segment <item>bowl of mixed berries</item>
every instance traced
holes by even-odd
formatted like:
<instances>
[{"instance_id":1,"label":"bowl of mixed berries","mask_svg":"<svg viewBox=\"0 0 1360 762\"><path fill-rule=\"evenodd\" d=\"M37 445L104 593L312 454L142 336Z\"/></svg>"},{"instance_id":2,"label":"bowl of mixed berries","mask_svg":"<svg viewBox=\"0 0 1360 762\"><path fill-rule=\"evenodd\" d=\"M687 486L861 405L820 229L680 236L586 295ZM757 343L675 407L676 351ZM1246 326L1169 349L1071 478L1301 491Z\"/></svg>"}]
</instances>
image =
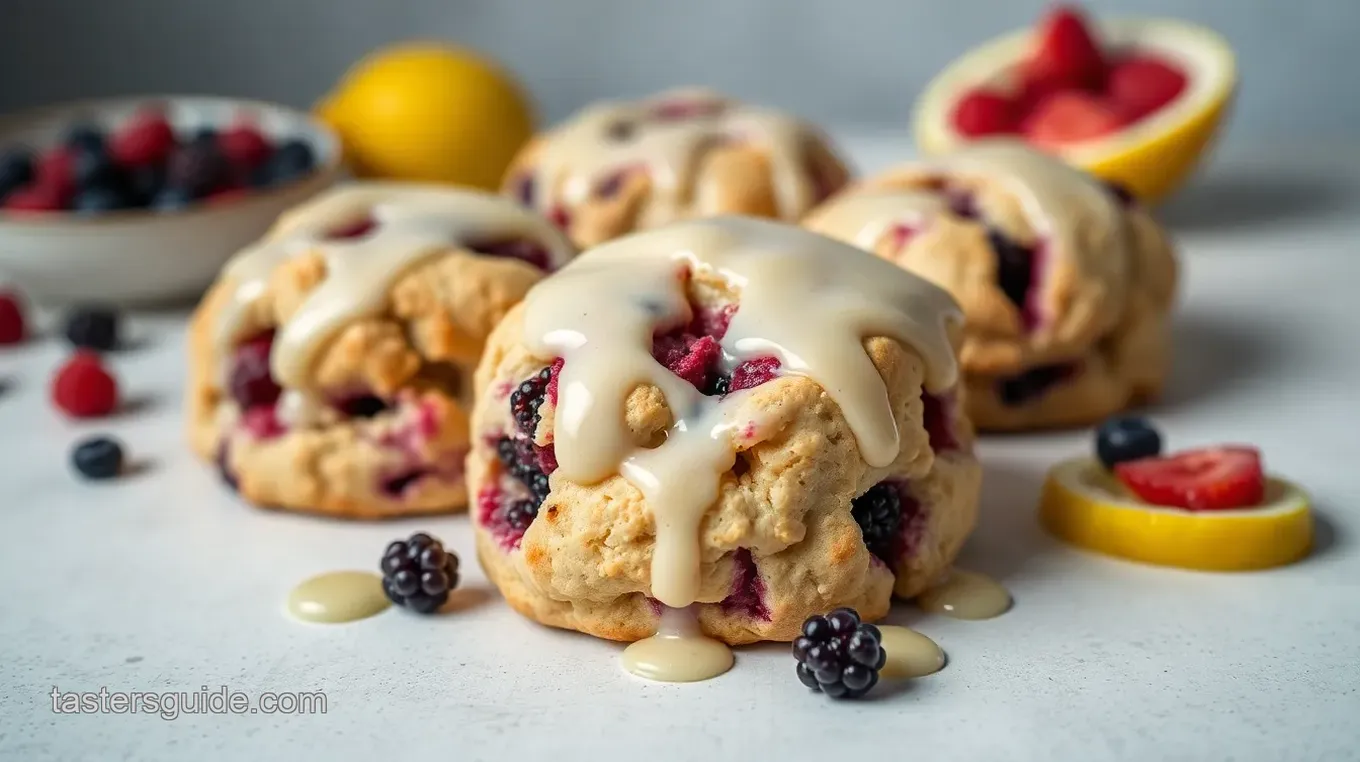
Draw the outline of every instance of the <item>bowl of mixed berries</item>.
<instances>
[{"instance_id":1,"label":"bowl of mixed berries","mask_svg":"<svg viewBox=\"0 0 1360 762\"><path fill-rule=\"evenodd\" d=\"M306 114L282 106L223 98L172 96L151 98L126 98L59 105L0 120L0 278L13 279L40 299L59 302L97 299L104 302L137 303L172 301L194 297L211 282L227 258L263 234L281 212L328 186L340 175L340 147L332 131Z\"/></svg>"}]
</instances>

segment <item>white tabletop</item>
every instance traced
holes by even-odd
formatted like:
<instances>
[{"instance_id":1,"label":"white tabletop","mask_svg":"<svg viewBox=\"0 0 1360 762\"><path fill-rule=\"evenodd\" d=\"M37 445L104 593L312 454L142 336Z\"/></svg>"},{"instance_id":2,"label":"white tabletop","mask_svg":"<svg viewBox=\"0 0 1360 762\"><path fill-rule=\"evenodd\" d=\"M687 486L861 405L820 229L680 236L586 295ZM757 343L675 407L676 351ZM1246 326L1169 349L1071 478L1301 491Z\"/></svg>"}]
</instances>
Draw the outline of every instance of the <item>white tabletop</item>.
<instances>
[{"instance_id":1,"label":"white tabletop","mask_svg":"<svg viewBox=\"0 0 1360 762\"><path fill-rule=\"evenodd\" d=\"M1241 440L1262 445L1270 468L1309 487L1319 511L1319 544L1311 559L1291 567L1255 574L1200 574L1135 565L1071 549L1044 535L1033 519L1037 489L1048 463L1088 449L1088 432L987 439L981 446L986 472L981 526L964 552L963 564L1001 577L1017 598L1012 612L989 622L953 621L898 606L891 619L926 632L947 650L950 664L936 676L878 689L870 701L836 704L801 688L785 645L739 650L737 667L717 680L691 685L648 684L621 671L616 644L535 626L504 607L478 571L466 517L383 524L346 524L259 511L240 504L184 447L180 409L184 365L182 315L138 316L133 324L144 345L113 358L135 410L99 424L64 422L47 403L47 381L65 349L53 338L0 352L0 757L26 760L369 759L513 760L704 759L1061 760L1342 760L1360 754L1360 344L1360 152L1265 152L1229 155L1166 212L1185 251L1186 288L1176 327L1176 366L1167 399L1154 413L1173 447ZM466 610L425 620L398 610L346 626L302 625L281 612L287 590L306 575L339 568L374 568L387 541L420 528L436 533L463 556ZM68 715L53 713L51 691L216 691L223 686L248 694L325 691L325 715ZM123 439L144 470L111 484L82 484L68 470L68 448L81 435L104 430ZM862 139L849 143L861 167L877 167L905 150L903 141Z\"/></svg>"}]
</instances>

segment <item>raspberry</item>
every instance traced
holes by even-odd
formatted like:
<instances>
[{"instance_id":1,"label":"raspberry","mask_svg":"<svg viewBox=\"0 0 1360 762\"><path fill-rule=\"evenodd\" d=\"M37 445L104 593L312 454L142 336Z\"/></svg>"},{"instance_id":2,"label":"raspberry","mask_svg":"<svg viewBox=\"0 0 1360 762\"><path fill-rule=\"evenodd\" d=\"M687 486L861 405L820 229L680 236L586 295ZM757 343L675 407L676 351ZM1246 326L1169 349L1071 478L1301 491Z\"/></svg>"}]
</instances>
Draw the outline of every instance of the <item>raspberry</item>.
<instances>
[{"instance_id":1,"label":"raspberry","mask_svg":"<svg viewBox=\"0 0 1360 762\"><path fill-rule=\"evenodd\" d=\"M889 482L881 482L872 487L864 494L852 501L852 516L860 527L865 545L872 554L889 564L895 563L894 553L902 521L902 511L901 496L897 486Z\"/></svg>"},{"instance_id":2,"label":"raspberry","mask_svg":"<svg viewBox=\"0 0 1360 762\"><path fill-rule=\"evenodd\" d=\"M388 546L380 563L383 574L383 590L393 603L423 614L433 613L447 602L450 591L457 587L459 580L459 560L457 555L446 550L440 541L424 533L416 533L404 541L394 541Z\"/></svg>"},{"instance_id":3,"label":"raspberry","mask_svg":"<svg viewBox=\"0 0 1360 762\"><path fill-rule=\"evenodd\" d=\"M61 201L57 208L61 208L74 192L76 185L74 168L78 152L68 146L59 146L48 150L38 158L35 170L36 179L34 184L46 189Z\"/></svg>"},{"instance_id":4,"label":"raspberry","mask_svg":"<svg viewBox=\"0 0 1360 762\"><path fill-rule=\"evenodd\" d=\"M966 93L955 106L952 116L952 123L959 132L969 137L979 137L988 135L1015 132L1019 126L1019 116L1014 104L1006 96L990 90L979 88Z\"/></svg>"},{"instance_id":5,"label":"raspberry","mask_svg":"<svg viewBox=\"0 0 1360 762\"><path fill-rule=\"evenodd\" d=\"M683 329L654 337L652 351L653 357L673 373L697 388L703 389L706 380L721 359L722 350L717 340L710 336L697 336Z\"/></svg>"},{"instance_id":6,"label":"raspberry","mask_svg":"<svg viewBox=\"0 0 1360 762\"><path fill-rule=\"evenodd\" d=\"M881 633L874 625L861 623L858 613L854 609L840 608L825 616L815 615L804 621L801 635L793 641L792 651L797 661L796 674L804 685L816 692L823 692L833 698L857 698L868 692L878 681L879 673L886 661L886 654L881 645Z\"/></svg>"},{"instance_id":7,"label":"raspberry","mask_svg":"<svg viewBox=\"0 0 1360 762\"><path fill-rule=\"evenodd\" d=\"M1044 99L1025 120L1021 128L1028 140L1040 147L1060 148L1068 144L1090 140L1108 135L1132 121L1131 116L1121 104L1106 98L1082 92L1063 91Z\"/></svg>"},{"instance_id":8,"label":"raspberry","mask_svg":"<svg viewBox=\"0 0 1360 762\"><path fill-rule=\"evenodd\" d=\"M274 149L268 138L253 124L242 122L228 128L219 134L217 140L221 152L230 163L246 170L252 170L267 161Z\"/></svg>"},{"instance_id":9,"label":"raspberry","mask_svg":"<svg viewBox=\"0 0 1360 762\"><path fill-rule=\"evenodd\" d=\"M0 345L11 345L19 343L25 340L27 333L24 304L22 298L14 291L0 291Z\"/></svg>"},{"instance_id":10,"label":"raspberry","mask_svg":"<svg viewBox=\"0 0 1360 762\"><path fill-rule=\"evenodd\" d=\"M14 211L31 212L50 212L59 211L65 208L66 198L59 187L52 185L33 184L19 188L6 197L3 204L4 208Z\"/></svg>"},{"instance_id":11,"label":"raspberry","mask_svg":"<svg viewBox=\"0 0 1360 762\"><path fill-rule=\"evenodd\" d=\"M107 151L116 163L126 167L138 167L163 164L176 146L175 132L162 111L153 109L148 109L136 115L110 137Z\"/></svg>"},{"instance_id":12,"label":"raspberry","mask_svg":"<svg viewBox=\"0 0 1360 762\"><path fill-rule=\"evenodd\" d=\"M118 389L116 380L103 366L98 355L78 350L58 371L52 384L52 398L55 405L64 412L76 418L98 417L109 414L116 408L118 400Z\"/></svg>"}]
</instances>

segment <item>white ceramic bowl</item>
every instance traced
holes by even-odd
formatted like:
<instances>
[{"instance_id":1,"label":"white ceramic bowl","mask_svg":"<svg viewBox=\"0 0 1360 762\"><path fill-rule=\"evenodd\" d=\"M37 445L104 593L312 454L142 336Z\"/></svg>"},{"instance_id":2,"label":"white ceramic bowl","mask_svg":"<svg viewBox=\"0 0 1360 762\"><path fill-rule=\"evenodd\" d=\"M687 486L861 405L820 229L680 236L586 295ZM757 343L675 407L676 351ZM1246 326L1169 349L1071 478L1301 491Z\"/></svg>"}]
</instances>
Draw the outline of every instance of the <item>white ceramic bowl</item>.
<instances>
[{"instance_id":1,"label":"white ceramic bowl","mask_svg":"<svg viewBox=\"0 0 1360 762\"><path fill-rule=\"evenodd\" d=\"M200 295L228 258L264 233L280 213L331 185L340 173L340 147L335 134L307 114L278 105L216 97L176 96L147 96L69 103L20 114L0 120L0 150L19 143L36 149L53 144L77 121L114 126L148 103L162 104L177 133L191 132L205 126L226 126L241 114L249 114L267 135L308 140L317 154L317 167L311 174L287 184L251 192L237 199L170 212L137 209L92 216L69 213L0 213L0 280L12 281L34 300L47 303L90 301L127 305L187 300Z\"/></svg>"}]
</instances>

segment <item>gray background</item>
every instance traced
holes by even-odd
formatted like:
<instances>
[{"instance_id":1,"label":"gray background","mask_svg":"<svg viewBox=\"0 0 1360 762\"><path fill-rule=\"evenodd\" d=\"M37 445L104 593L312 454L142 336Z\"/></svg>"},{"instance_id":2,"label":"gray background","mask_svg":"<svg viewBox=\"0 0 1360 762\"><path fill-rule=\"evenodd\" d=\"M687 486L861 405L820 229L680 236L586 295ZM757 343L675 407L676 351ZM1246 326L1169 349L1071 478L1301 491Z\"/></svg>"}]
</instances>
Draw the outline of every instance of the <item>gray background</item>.
<instances>
[{"instance_id":1,"label":"gray background","mask_svg":"<svg viewBox=\"0 0 1360 762\"><path fill-rule=\"evenodd\" d=\"M0 112L72 97L143 92L199 92L256 97L301 105L310 104L351 62L376 45L411 37L443 38L475 46L499 57L527 81L548 120L556 120L591 98L641 93L676 84L706 84L792 109L827 124L901 123L926 79L967 46L1032 20L1044 6L1043 0L215 0L0 0ZM1232 132L1233 141L1291 136L1332 139L1360 135L1360 98L1353 78L1360 52L1360 0L1094 0L1086 5L1096 12L1182 16L1220 29L1239 51L1244 86Z\"/></svg>"}]
</instances>

